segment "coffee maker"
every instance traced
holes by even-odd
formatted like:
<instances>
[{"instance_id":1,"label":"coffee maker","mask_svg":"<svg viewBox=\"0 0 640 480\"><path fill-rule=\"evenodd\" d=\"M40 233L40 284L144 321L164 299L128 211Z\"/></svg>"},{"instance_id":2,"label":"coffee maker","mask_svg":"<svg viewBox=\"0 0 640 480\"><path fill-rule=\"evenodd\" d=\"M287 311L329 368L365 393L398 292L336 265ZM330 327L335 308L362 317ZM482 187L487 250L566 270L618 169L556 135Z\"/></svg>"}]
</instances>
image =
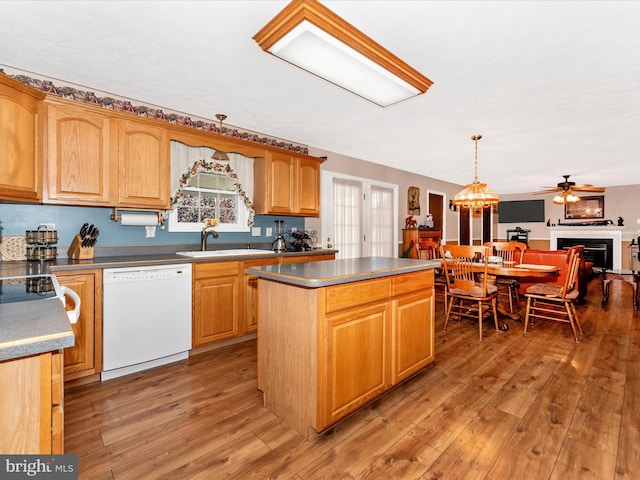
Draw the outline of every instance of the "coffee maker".
<instances>
[{"instance_id":1,"label":"coffee maker","mask_svg":"<svg viewBox=\"0 0 640 480\"><path fill-rule=\"evenodd\" d=\"M276 252L282 252L286 251L286 242L284 238L285 230L285 225L283 220L276 220L275 222L276 226L275 231L276 238L272 244L272 250Z\"/></svg>"}]
</instances>

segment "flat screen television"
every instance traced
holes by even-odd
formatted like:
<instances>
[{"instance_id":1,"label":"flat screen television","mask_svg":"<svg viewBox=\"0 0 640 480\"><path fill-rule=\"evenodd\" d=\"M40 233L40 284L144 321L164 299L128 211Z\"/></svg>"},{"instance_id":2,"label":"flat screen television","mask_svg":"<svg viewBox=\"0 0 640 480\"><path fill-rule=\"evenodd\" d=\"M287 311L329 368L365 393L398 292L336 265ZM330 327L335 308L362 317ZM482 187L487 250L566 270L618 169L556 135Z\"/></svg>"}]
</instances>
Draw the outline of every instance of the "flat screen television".
<instances>
[{"instance_id":1,"label":"flat screen television","mask_svg":"<svg viewBox=\"0 0 640 480\"><path fill-rule=\"evenodd\" d=\"M499 202L498 207L498 223L522 223L545 222L544 200L504 201Z\"/></svg>"}]
</instances>

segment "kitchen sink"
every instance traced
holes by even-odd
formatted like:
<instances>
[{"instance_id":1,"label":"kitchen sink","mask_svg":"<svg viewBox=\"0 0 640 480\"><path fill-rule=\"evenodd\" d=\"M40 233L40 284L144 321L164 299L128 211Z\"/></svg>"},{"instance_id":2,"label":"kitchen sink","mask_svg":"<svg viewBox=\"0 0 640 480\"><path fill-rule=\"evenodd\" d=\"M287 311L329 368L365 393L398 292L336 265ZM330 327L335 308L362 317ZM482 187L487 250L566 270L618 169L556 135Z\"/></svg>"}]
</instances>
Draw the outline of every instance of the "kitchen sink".
<instances>
[{"instance_id":1,"label":"kitchen sink","mask_svg":"<svg viewBox=\"0 0 640 480\"><path fill-rule=\"evenodd\" d=\"M275 252L271 250L257 249L248 249L243 249L212 250L202 251L190 251L176 252L176 254L182 256L199 258L208 257L240 256L263 255L275 254Z\"/></svg>"}]
</instances>

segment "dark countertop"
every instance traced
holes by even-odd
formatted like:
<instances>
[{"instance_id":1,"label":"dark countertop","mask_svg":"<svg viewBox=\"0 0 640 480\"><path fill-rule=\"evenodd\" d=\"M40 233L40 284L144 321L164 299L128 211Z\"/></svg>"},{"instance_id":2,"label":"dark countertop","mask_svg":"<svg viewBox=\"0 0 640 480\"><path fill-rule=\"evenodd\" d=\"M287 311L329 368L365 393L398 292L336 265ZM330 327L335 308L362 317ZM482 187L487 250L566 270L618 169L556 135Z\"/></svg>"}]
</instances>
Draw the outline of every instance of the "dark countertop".
<instances>
[{"instance_id":1,"label":"dark countertop","mask_svg":"<svg viewBox=\"0 0 640 480\"><path fill-rule=\"evenodd\" d=\"M418 260L402 258L368 257L366 258L346 259L329 261L252 267L248 269L248 273L255 275L260 278L282 282L304 287L316 288L412 272L438 268L442 264L437 260Z\"/></svg>"},{"instance_id":2,"label":"dark countertop","mask_svg":"<svg viewBox=\"0 0 640 480\"><path fill-rule=\"evenodd\" d=\"M47 299L5 304L0 304L0 361L18 358L57 350L73 346L75 342L75 338L62 304L58 298L47 298Z\"/></svg>"},{"instance_id":3,"label":"dark countertop","mask_svg":"<svg viewBox=\"0 0 640 480\"><path fill-rule=\"evenodd\" d=\"M75 342L75 337L59 298L44 299L5 304L0 304L0 361L12 359L56 350L73 346ZM28 275L38 275L65 271L158 265L186 263L210 262L293 256L307 256L336 253L336 250L319 249L310 251L274 253L266 250L264 255L231 255L194 258L171 253L123 255L99 257L87 260L79 260L63 258L52 261L0 261L0 277L12 277Z\"/></svg>"},{"instance_id":4,"label":"dark countertop","mask_svg":"<svg viewBox=\"0 0 640 480\"><path fill-rule=\"evenodd\" d=\"M181 263L192 263L255 259L260 258L310 256L336 253L338 250L324 249L306 251L274 253L266 250L264 255L252 255L248 256L238 255L202 257L198 258L178 255L174 253L120 255L97 257L93 259L81 260L62 258L51 261L0 261L0 277L27 275L33 275L63 271L90 269L96 269L143 266L161 265Z\"/></svg>"}]
</instances>

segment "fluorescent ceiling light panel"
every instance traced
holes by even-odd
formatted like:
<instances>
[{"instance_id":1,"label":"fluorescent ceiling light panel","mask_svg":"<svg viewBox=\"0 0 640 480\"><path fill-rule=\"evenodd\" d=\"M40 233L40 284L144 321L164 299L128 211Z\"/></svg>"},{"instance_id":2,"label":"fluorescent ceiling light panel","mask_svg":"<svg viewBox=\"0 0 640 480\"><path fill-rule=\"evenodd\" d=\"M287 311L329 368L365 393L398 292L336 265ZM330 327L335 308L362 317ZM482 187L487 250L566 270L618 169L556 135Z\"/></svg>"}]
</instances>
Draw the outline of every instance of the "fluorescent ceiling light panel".
<instances>
[{"instance_id":1,"label":"fluorescent ceiling light panel","mask_svg":"<svg viewBox=\"0 0 640 480\"><path fill-rule=\"evenodd\" d=\"M253 37L263 50L379 105L385 107L423 93L428 89L432 82L421 74L315 0L294 0L258 33Z\"/></svg>"}]
</instances>

